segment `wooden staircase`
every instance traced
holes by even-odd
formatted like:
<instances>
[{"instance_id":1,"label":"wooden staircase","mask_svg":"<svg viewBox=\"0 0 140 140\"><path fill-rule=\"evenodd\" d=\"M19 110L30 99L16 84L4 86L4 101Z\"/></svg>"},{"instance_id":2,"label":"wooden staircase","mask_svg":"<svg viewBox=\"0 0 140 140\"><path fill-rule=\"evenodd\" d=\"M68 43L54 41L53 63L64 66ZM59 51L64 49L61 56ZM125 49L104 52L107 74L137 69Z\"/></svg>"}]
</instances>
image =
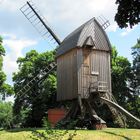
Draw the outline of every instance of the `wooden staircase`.
<instances>
[{"instance_id":1,"label":"wooden staircase","mask_svg":"<svg viewBox=\"0 0 140 140\"><path fill-rule=\"evenodd\" d=\"M102 96L116 103L117 103L117 102L112 94L108 92L108 90L107 83L103 81L97 81L99 82L90 83L90 85L89 90L90 94L98 93L99 97L103 97ZM113 107L111 105L107 104L113 116L113 117L119 126L122 128L126 127L125 118L122 114ZM88 93L88 97L90 96Z\"/></svg>"},{"instance_id":2,"label":"wooden staircase","mask_svg":"<svg viewBox=\"0 0 140 140\"><path fill-rule=\"evenodd\" d=\"M106 93L108 88L107 86L107 83L102 81L96 81L98 82L90 83L90 88L89 86L90 90L90 94L91 93L95 92Z\"/></svg>"},{"instance_id":3,"label":"wooden staircase","mask_svg":"<svg viewBox=\"0 0 140 140\"><path fill-rule=\"evenodd\" d=\"M122 128L125 128L126 126L126 120L125 122L126 119L124 115L121 114L123 113L121 113L115 109L115 108L108 104L107 104L113 116L113 117L118 125ZM114 97L111 93L107 92L104 96L105 98L110 100L118 104Z\"/></svg>"}]
</instances>

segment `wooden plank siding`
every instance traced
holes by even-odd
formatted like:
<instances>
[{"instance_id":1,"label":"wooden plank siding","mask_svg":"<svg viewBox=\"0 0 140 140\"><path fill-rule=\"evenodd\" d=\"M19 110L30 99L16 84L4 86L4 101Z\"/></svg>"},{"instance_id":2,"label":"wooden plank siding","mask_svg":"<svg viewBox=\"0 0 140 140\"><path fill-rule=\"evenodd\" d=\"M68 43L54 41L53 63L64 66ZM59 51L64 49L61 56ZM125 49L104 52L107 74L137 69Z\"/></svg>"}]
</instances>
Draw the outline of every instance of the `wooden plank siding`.
<instances>
[{"instance_id":1,"label":"wooden plank siding","mask_svg":"<svg viewBox=\"0 0 140 140\"><path fill-rule=\"evenodd\" d=\"M77 49L74 49L69 52L57 58L57 99L58 101L65 100L70 100L76 98L77 98L78 89L78 85L77 68Z\"/></svg>"},{"instance_id":2,"label":"wooden plank siding","mask_svg":"<svg viewBox=\"0 0 140 140\"><path fill-rule=\"evenodd\" d=\"M86 98L87 96L90 84L95 82L100 81L107 83L108 90L111 94L111 79L110 60L111 46L108 38L105 32L102 27L95 18L93 18L75 30L65 38L57 50L57 55L56 53L57 61L57 99L58 101L65 100L71 100L77 98L79 94L82 98ZM101 86L106 88L107 87L102 84ZM92 75L92 72L96 74ZM106 92L106 90L103 91Z\"/></svg>"},{"instance_id":3,"label":"wooden plank siding","mask_svg":"<svg viewBox=\"0 0 140 140\"><path fill-rule=\"evenodd\" d=\"M87 96L90 84L95 82L100 81L106 82L108 87L108 91L112 92L111 91L111 80L110 61L110 53L106 51L102 51L90 49L88 48L89 49L75 48L77 49L73 49L67 53L57 58L57 100L59 101L66 100L70 100L74 99L78 97L78 93L81 97L82 98L86 98ZM91 74L92 72L96 72L99 73L99 76L92 76Z\"/></svg>"},{"instance_id":4,"label":"wooden plank siding","mask_svg":"<svg viewBox=\"0 0 140 140\"><path fill-rule=\"evenodd\" d=\"M111 84L110 61L110 53L106 51L102 51L94 50L89 49L89 50L84 49L80 52L82 52L81 57L79 55L80 60L84 61L82 62L80 62L78 73L78 94L82 95L81 96L81 98L86 98L87 96L90 84L98 81L102 81L107 83L108 91L111 91ZM99 76L92 76L91 74L92 72L96 72L99 73Z\"/></svg>"},{"instance_id":5,"label":"wooden plank siding","mask_svg":"<svg viewBox=\"0 0 140 140\"><path fill-rule=\"evenodd\" d=\"M90 70L89 72L90 68L90 56L89 58L90 54L90 50L88 49L78 49L77 55L78 59L77 58L78 68L78 93L81 97L82 98L86 98L86 94L89 94L87 93L89 88L87 87L89 87L90 77Z\"/></svg>"},{"instance_id":6,"label":"wooden plank siding","mask_svg":"<svg viewBox=\"0 0 140 140\"><path fill-rule=\"evenodd\" d=\"M110 92L111 90L111 72L110 68L111 70L110 65L110 53L105 51L101 51L95 50L91 52L90 59L90 71L93 72L91 71L99 72L98 81L102 81L107 83L108 89Z\"/></svg>"}]
</instances>

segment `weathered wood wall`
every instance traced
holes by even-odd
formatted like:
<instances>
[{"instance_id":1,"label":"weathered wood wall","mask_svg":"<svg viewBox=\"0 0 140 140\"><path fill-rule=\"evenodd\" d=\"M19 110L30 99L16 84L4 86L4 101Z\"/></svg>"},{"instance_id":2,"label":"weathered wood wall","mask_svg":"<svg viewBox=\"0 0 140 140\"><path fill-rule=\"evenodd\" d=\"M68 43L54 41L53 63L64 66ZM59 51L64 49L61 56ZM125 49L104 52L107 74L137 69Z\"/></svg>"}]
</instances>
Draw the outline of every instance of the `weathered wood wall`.
<instances>
[{"instance_id":1,"label":"weathered wood wall","mask_svg":"<svg viewBox=\"0 0 140 140\"><path fill-rule=\"evenodd\" d=\"M57 50L57 72L58 88L57 99L60 100L70 100L75 98L79 95L81 95L81 98L86 98L86 94L88 93L89 87L91 83L98 81L106 82L108 87L108 91L111 92L111 82L110 61L110 56L111 46L108 38L105 32L102 27L95 18L94 18L82 25L70 34L65 38ZM95 74L91 76L92 71L93 72L100 74L99 75ZM104 92L106 91L105 89Z\"/></svg>"},{"instance_id":2,"label":"weathered wood wall","mask_svg":"<svg viewBox=\"0 0 140 140\"><path fill-rule=\"evenodd\" d=\"M58 57L57 60L57 99L58 101L65 100L70 100L76 98L77 98L78 89L78 85L77 68L77 49L74 49L69 52L63 55Z\"/></svg>"},{"instance_id":3,"label":"weathered wood wall","mask_svg":"<svg viewBox=\"0 0 140 140\"><path fill-rule=\"evenodd\" d=\"M57 99L58 101L65 100L70 100L78 97L78 94L81 95L81 98L86 98L87 95L89 90L90 83L96 82L97 81L101 81L106 82L108 87L108 91L112 92L111 91L111 81L110 62L110 53L106 51L96 50L90 49L76 48L63 55L58 57L57 60ZM92 76L91 74L92 72L96 72L99 73L99 76Z\"/></svg>"},{"instance_id":4,"label":"weathered wood wall","mask_svg":"<svg viewBox=\"0 0 140 140\"><path fill-rule=\"evenodd\" d=\"M102 81L107 83L108 91L111 92L111 80L110 63L110 53L106 51L103 51L83 49L84 50L79 50L79 54L78 52L77 58L78 56L80 60L76 63L78 63L78 94L82 95L81 96L81 98L86 98L87 95L89 90L90 83L93 83L97 81ZM91 74L92 72L99 73L99 76L92 76Z\"/></svg>"},{"instance_id":5,"label":"weathered wood wall","mask_svg":"<svg viewBox=\"0 0 140 140\"><path fill-rule=\"evenodd\" d=\"M93 72L91 71L99 72L98 80L101 81L103 81L107 83L108 89L111 93L111 72L110 68L111 70L110 65L110 53L105 51L101 51L95 50L91 52L90 59L91 60L90 63L90 71Z\"/></svg>"},{"instance_id":6,"label":"weathered wood wall","mask_svg":"<svg viewBox=\"0 0 140 140\"><path fill-rule=\"evenodd\" d=\"M78 94L82 97L80 98L85 98L86 94L88 94L89 85L90 79L90 70L89 72L90 68L90 61L89 57L90 55L90 51L87 49L81 49L83 48L77 50L77 65L78 81Z\"/></svg>"}]
</instances>

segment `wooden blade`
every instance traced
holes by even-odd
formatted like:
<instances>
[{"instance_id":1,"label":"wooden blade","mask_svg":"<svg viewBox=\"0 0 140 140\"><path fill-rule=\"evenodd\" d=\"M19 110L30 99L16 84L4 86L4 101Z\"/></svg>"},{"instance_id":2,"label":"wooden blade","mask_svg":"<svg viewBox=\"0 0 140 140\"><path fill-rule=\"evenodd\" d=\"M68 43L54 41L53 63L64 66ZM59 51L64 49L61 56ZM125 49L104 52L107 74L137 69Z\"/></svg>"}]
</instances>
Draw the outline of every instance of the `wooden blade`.
<instances>
[{"instance_id":1,"label":"wooden blade","mask_svg":"<svg viewBox=\"0 0 140 140\"><path fill-rule=\"evenodd\" d=\"M100 24L104 30L108 28L110 25L109 19L108 21L104 16L100 16L97 18L96 19Z\"/></svg>"},{"instance_id":2,"label":"wooden blade","mask_svg":"<svg viewBox=\"0 0 140 140\"><path fill-rule=\"evenodd\" d=\"M25 85L24 85L22 89L17 92L16 94L19 94L20 92L21 97L26 94L30 89L31 91L32 86L33 88L34 82L37 82L38 84L42 84L40 83L44 80L43 79L47 78L47 77L52 71L53 70L57 67L57 64L54 62L50 63L45 69L41 70L41 72L39 73L31 80Z\"/></svg>"},{"instance_id":3,"label":"wooden blade","mask_svg":"<svg viewBox=\"0 0 140 140\"><path fill-rule=\"evenodd\" d=\"M19 9L21 10L21 11L24 15L35 28L41 35L42 37L46 39L46 38L48 39L49 37L51 41L52 39L54 43L54 40L59 46L61 43L61 41L59 39L49 26L45 23L45 19L40 13L32 2L27 1L27 3Z\"/></svg>"}]
</instances>

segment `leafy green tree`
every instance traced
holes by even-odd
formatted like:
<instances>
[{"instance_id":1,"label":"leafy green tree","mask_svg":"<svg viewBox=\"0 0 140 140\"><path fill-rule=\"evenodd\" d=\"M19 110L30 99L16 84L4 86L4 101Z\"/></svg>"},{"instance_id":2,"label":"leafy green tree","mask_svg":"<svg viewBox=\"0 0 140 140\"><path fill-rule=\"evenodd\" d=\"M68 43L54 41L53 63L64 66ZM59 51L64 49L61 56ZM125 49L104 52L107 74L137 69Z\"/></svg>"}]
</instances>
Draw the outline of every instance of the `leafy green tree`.
<instances>
[{"instance_id":1,"label":"leafy green tree","mask_svg":"<svg viewBox=\"0 0 140 140\"><path fill-rule=\"evenodd\" d=\"M3 56L5 55L5 51L2 45L3 41L1 36L0 39L0 96L4 97L3 98L4 100L6 96L10 96L10 95L14 94L13 88L9 85L5 83L6 79L6 76L2 70L3 64Z\"/></svg>"},{"instance_id":2,"label":"leafy green tree","mask_svg":"<svg viewBox=\"0 0 140 140\"><path fill-rule=\"evenodd\" d=\"M128 107L130 111L134 111L133 112L138 118L140 115L140 39L138 39L136 45L132 47L132 54L133 58L132 69L133 76L131 80L131 94L133 95L130 102L129 101Z\"/></svg>"},{"instance_id":3,"label":"leafy green tree","mask_svg":"<svg viewBox=\"0 0 140 140\"><path fill-rule=\"evenodd\" d=\"M12 128L13 126L13 114L12 111L13 113L12 108L12 104L10 102L6 103L8 102L4 102L0 101L0 127L6 129Z\"/></svg>"},{"instance_id":4,"label":"leafy green tree","mask_svg":"<svg viewBox=\"0 0 140 140\"><path fill-rule=\"evenodd\" d=\"M2 38L0 36L0 90L1 88L1 87L4 83L5 79L6 81L6 76L2 70L3 62L3 56L5 55L5 51L2 45Z\"/></svg>"},{"instance_id":5,"label":"leafy green tree","mask_svg":"<svg viewBox=\"0 0 140 140\"><path fill-rule=\"evenodd\" d=\"M132 68L133 72L133 77L134 75L133 82L133 86L137 95L140 95L140 39L138 39L137 42L138 43L134 46L132 48L133 64Z\"/></svg>"},{"instance_id":6,"label":"leafy green tree","mask_svg":"<svg viewBox=\"0 0 140 140\"><path fill-rule=\"evenodd\" d=\"M28 52L24 58L18 58L17 62L19 66L19 72L15 73L14 73L13 77L15 93L14 113L16 116L16 121L20 122L25 126L36 127L40 127L42 124L42 118L45 116L48 109L49 108L54 106L56 102L55 94L56 88L56 74L55 70L44 79L41 84L36 81L33 84L32 89L25 93L18 93L19 90L26 84L36 76L41 70L45 69L50 62L54 61L54 52L52 51L39 54L35 50L31 50L33 51ZM17 120L20 118L21 114L25 117L21 120ZM24 114L21 113L25 112L24 113Z\"/></svg>"},{"instance_id":7,"label":"leafy green tree","mask_svg":"<svg viewBox=\"0 0 140 140\"><path fill-rule=\"evenodd\" d=\"M138 43L133 47L132 48L133 62L132 67L129 61L125 58L121 56L119 56L115 47L112 48L112 91L115 97L119 104L127 110L134 115L138 117L140 116L140 79L139 74L140 76L140 43L138 39ZM134 122L131 122L131 120L127 120L127 124L131 127L134 127Z\"/></svg>"},{"instance_id":8,"label":"leafy green tree","mask_svg":"<svg viewBox=\"0 0 140 140\"><path fill-rule=\"evenodd\" d=\"M127 105L128 98L132 98L132 95L130 94L129 81L130 80L132 76L131 71L131 65L127 58L120 56L118 56L118 53L115 47L113 47L112 50L112 91L115 97L119 104L123 106L125 109L126 107L126 103Z\"/></svg>"},{"instance_id":9,"label":"leafy green tree","mask_svg":"<svg viewBox=\"0 0 140 140\"><path fill-rule=\"evenodd\" d=\"M115 16L115 20L118 24L120 28L128 27L130 24L130 27L134 26L134 25L139 23L140 21L140 0L116 0L116 4L118 4L118 10Z\"/></svg>"}]
</instances>

